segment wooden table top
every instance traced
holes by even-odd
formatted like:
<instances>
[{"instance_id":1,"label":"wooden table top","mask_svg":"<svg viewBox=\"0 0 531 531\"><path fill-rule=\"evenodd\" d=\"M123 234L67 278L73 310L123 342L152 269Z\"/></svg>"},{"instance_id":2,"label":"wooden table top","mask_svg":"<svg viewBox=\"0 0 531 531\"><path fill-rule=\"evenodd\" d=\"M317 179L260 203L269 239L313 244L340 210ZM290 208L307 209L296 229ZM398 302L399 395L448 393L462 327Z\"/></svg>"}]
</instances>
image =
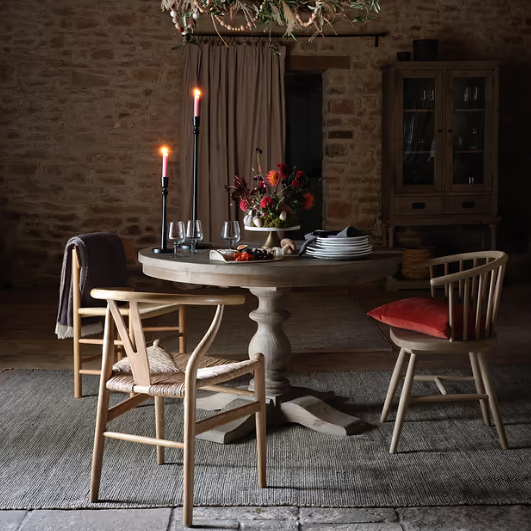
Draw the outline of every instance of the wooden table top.
<instances>
[{"instance_id":1,"label":"wooden table top","mask_svg":"<svg viewBox=\"0 0 531 531\"><path fill-rule=\"evenodd\" d=\"M176 257L170 254L154 254L150 248L139 251L138 258L142 264L144 274L150 277L177 282L215 286L244 287L277 287L282 288L349 285L380 279L395 274L402 259L402 252L395 249L374 249L372 254L357 260L343 261L320 260L307 256L288 256L281 260L256 263L222 263L209 261L209 251L201 251L196 254L184 257Z\"/></svg>"}]
</instances>

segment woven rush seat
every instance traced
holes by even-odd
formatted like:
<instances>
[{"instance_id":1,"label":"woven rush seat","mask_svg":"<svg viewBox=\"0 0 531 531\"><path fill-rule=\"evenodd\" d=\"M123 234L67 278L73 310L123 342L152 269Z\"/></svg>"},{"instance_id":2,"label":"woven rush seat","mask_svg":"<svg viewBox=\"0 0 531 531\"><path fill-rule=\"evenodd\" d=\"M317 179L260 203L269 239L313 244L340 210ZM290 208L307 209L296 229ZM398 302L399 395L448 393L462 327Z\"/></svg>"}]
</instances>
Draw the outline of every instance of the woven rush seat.
<instances>
[{"instance_id":1,"label":"woven rush seat","mask_svg":"<svg viewBox=\"0 0 531 531\"><path fill-rule=\"evenodd\" d=\"M178 353L170 353L157 346L152 346L147 349L147 353L150 369L151 385L148 390L142 389L142 393L156 396L175 397L185 397L185 372L191 355ZM250 360L240 362L210 357L203 357L199 364L196 382L197 388L217 384L252 372L256 369L257 362ZM113 365L113 373L106 385L108 390L129 393L135 392L135 385L132 370L128 358L125 358Z\"/></svg>"}]
</instances>

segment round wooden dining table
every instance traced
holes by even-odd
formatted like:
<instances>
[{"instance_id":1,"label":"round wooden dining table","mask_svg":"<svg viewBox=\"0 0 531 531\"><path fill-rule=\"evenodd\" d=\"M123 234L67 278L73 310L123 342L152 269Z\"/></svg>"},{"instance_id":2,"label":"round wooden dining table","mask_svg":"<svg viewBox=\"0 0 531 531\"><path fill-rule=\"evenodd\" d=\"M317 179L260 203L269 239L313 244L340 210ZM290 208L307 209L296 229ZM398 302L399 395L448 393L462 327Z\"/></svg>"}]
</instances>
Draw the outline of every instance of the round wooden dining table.
<instances>
[{"instance_id":1,"label":"round wooden dining table","mask_svg":"<svg viewBox=\"0 0 531 531\"><path fill-rule=\"evenodd\" d=\"M266 369L266 388L268 403L268 421L275 423L298 423L317 431L338 435L351 435L359 433L363 424L360 419L336 410L323 400L333 396L334 392L325 393L306 388L292 387L287 376L287 369L291 354L291 343L283 329L283 323L290 318L290 313L283 308L284 295L292 288L338 286L347 286L382 279L395 273L402 258L402 253L394 249L376 249L372 254L361 259L348 261L321 260L306 256L288 256L281 260L252 263L224 263L209 260L209 251L178 257L170 254L154 254L151 249L143 249L138 256L145 275L155 278L182 283L224 287L238 287L247 289L258 298L258 307L248 315L259 326L248 347L248 352L251 359L258 353L264 353ZM222 426L215 431L202 434L202 438L222 443L228 443L253 429L253 422L241 421L237 424ZM198 409L223 409L233 397L222 393L214 395L208 394L198 399ZM317 292L314 304L319 304Z\"/></svg>"}]
</instances>

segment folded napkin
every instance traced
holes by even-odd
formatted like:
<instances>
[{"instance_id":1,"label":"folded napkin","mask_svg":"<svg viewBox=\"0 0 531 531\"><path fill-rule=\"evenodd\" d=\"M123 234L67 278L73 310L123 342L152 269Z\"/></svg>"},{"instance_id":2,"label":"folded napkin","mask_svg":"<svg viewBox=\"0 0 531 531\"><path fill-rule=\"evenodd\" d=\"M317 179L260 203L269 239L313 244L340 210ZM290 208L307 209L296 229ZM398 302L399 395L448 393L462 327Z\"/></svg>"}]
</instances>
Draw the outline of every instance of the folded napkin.
<instances>
[{"instance_id":1,"label":"folded napkin","mask_svg":"<svg viewBox=\"0 0 531 531\"><path fill-rule=\"evenodd\" d=\"M350 237L363 236L369 234L367 231L363 231L356 228L352 226L349 226L341 231L328 231L320 230L314 231L305 235L305 241L302 245L300 250L298 254L300 256L305 253L307 248L312 242L316 241L318 237L335 238L345 238Z\"/></svg>"},{"instance_id":2,"label":"folded napkin","mask_svg":"<svg viewBox=\"0 0 531 531\"><path fill-rule=\"evenodd\" d=\"M127 271L126 258L121 240L116 234L99 232L75 236L68 241L66 245L63 260L60 285L59 307L55 332L59 339L69 338L73 337L73 312L72 269L72 250L77 247L80 264L80 277L79 288L81 292L80 307L106 307L106 301L91 298L90 292L93 288L122 287L127 285ZM82 317L81 322L81 336L96 334L102 330L103 317Z\"/></svg>"}]
</instances>

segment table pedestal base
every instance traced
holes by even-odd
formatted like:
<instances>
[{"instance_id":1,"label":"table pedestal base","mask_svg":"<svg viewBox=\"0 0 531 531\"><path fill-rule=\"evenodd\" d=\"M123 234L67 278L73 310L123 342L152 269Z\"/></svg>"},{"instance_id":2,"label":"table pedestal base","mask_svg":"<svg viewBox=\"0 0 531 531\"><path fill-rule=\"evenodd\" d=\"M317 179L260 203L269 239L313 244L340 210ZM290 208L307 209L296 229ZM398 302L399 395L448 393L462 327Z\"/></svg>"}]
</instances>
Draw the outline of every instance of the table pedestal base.
<instances>
[{"instance_id":1,"label":"table pedestal base","mask_svg":"<svg viewBox=\"0 0 531 531\"><path fill-rule=\"evenodd\" d=\"M360 433L363 429L364 425L360 419L340 412L323 401L334 396L334 392L321 392L308 388L292 387L286 375L291 353L291 344L283 329L283 323L290 318L289 312L281 308L281 304L287 289L281 288L250 288L251 293L258 297L259 303L258 308L250 313L250 318L258 324L257 330L249 345L249 358L253 359L259 352L265 356L265 369L267 408L267 420L270 425L277 425L289 423L297 423L319 432L343 436ZM254 415L234 421L197 437L220 443L230 443L255 429ZM199 390L197 402L198 409L218 410L227 407L231 409L243 404L247 399L221 393L206 393ZM252 380L248 389L254 389Z\"/></svg>"},{"instance_id":2,"label":"table pedestal base","mask_svg":"<svg viewBox=\"0 0 531 531\"><path fill-rule=\"evenodd\" d=\"M313 430L333 435L346 436L357 434L364 430L365 424L358 418L338 411L323 400L334 397L334 391L323 392L301 387L292 387L289 393L267 398L267 425L276 426L291 423L303 425ZM228 444L255 430L255 423L254 414L224 425L198 436L198 438L222 444ZM225 408L232 409L248 403L248 399L222 393L206 393L205 396L198 396L197 403L198 409L217 410Z\"/></svg>"}]
</instances>

